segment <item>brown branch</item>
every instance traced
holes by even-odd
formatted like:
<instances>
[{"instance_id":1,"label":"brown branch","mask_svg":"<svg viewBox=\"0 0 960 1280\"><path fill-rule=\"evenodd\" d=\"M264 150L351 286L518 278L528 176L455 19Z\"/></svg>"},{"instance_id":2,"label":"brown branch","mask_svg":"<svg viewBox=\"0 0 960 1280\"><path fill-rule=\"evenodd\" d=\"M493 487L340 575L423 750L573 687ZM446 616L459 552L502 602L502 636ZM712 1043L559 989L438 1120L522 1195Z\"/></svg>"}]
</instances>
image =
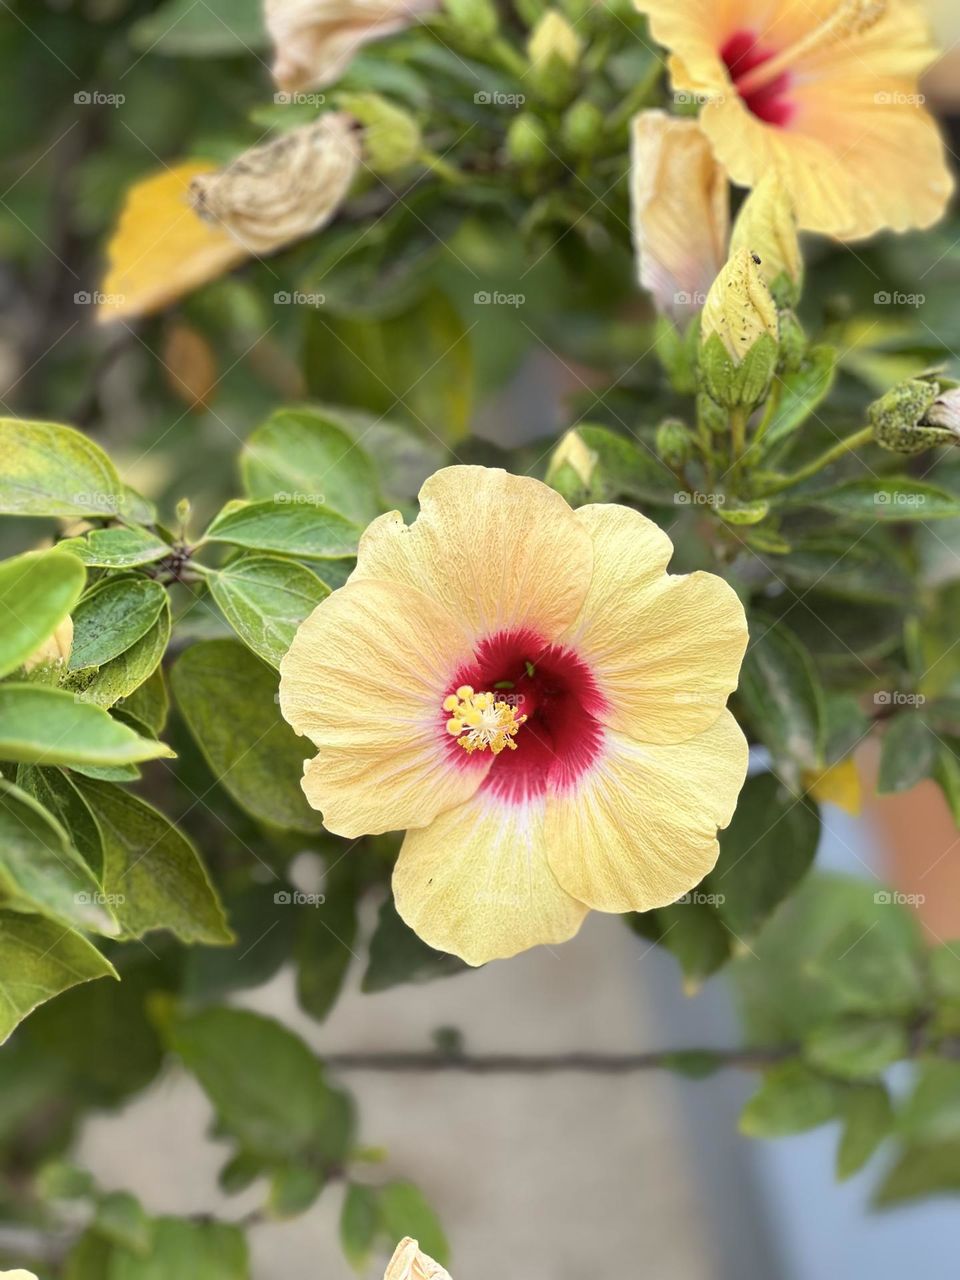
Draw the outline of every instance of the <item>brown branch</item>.
<instances>
[{"instance_id":1,"label":"brown branch","mask_svg":"<svg viewBox=\"0 0 960 1280\"><path fill-rule=\"evenodd\" d=\"M799 1050L795 1045L769 1048L736 1050L682 1050L616 1054L610 1053L573 1052L556 1054L448 1054L433 1052L344 1052L321 1056L325 1064L333 1070L410 1073L432 1073L448 1071L474 1075L509 1074L529 1075L567 1073L587 1073L622 1075L644 1070L682 1069L682 1064L700 1060L717 1068L764 1069L796 1055Z\"/></svg>"}]
</instances>

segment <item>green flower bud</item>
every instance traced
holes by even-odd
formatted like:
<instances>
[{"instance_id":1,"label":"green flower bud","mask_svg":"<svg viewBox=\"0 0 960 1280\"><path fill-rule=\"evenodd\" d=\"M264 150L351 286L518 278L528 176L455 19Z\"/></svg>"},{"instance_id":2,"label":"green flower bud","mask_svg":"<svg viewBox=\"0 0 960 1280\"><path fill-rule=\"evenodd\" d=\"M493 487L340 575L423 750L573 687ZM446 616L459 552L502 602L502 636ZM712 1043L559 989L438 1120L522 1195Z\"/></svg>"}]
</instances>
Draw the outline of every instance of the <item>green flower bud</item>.
<instances>
[{"instance_id":1,"label":"green flower bud","mask_svg":"<svg viewBox=\"0 0 960 1280\"><path fill-rule=\"evenodd\" d=\"M940 445L954 445L960 443L960 423L957 419L955 393L947 392L941 397L938 383L915 379L899 384L868 407L868 415L876 443L891 452L912 455Z\"/></svg>"},{"instance_id":2,"label":"green flower bud","mask_svg":"<svg viewBox=\"0 0 960 1280\"><path fill-rule=\"evenodd\" d=\"M496 7L491 0L444 0L444 8L455 26L470 36L472 41L482 41L495 35L499 27L499 17Z\"/></svg>"},{"instance_id":3,"label":"green flower bud","mask_svg":"<svg viewBox=\"0 0 960 1280\"><path fill-rule=\"evenodd\" d=\"M506 153L511 162L523 168L537 168L549 162L551 158L547 132L544 125L537 117L527 113L521 113L513 120L508 129L506 139Z\"/></svg>"},{"instance_id":4,"label":"green flower bud","mask_svg":"<svg viewBox=\"0 0 960 1280\"><path fill-rule=\"evenodd\" d=\"M593 103L585 99L580 99L571 106L564 116L561 127L561 135L565 146L572 155L579 158L588 158L595 153L604 135L605 127L605 117L602 111Z\"/></svg>"},{"instance_id":5,"label":"green flower bud","mask_svg":"<svg viewBox=\"0 0 960 1280\"><path fill-rule=\"evenodd\" d=\"M760 273L760 261L748 249L741 249L732 255L717 277L708 294L701 317L700 369L703 387L714 400L728 408L753 407L765 397L779 357L779 324L776 306Z\"/></svg>"},{"instance_id":6,"label":"green flower bud","mask_svg":"<svg viewBox=\"0 0 960 1280\"><path fill-rule=\"evenodd\" d=\"M673 471L680 471L690 461L694 453L694 437L685 423L678 419L665 419L657 428L655 442L658 455Z\"/></svg>"},{"instance_id":7,"label":"green flower bud","mask_svg":"<svg viewBox=\"0 0 960 1280\"><path fill-rule=\"evenodd\" d=\"M696 405L697 411L697 421L704 426L714 435L726 435L729 430L729 418L726 410L715 402L709 395L702 392L697 395Z\"/></svg>"},{"instance_id":8,"label":"green flower bud","mask_svg":"<svg viewBox=\"0 0 960 1280\"><path fill-rule=\"evenodd\" d=\"M375 173L389 173L409 166L416 162L422 151L422 139L419 125L409 114L378 94L367 92L337 94L337 104L363 125L363 151L367 166Z\"/></svg>"},{"instance_id":9,"label":"green flower bud","mask_svg":"<svg viewBox=\"0 0 960 1280\"><path fill-rule=\"evenodd\" d=\"M563 437L552 453L547 469L545 481L572 504L583 501L584 497L590 494L598 458L597 453L588 447L577 429L571 429Z\"/></svg>"},{"instance_id":10,"label":"green flower bud","mask_svg":"<svg viewBox=\"0 0 960 1280\"><path fill-rule=\"evenodd\" d=\"M531 64L530 83L539 97L552 105L561 105L573 95L577 80L577 70L583 51L583 42L574 27L563 14L555 10L548 10L539 21L528 39L527 50Z\"/></svg>"}]
</instances>

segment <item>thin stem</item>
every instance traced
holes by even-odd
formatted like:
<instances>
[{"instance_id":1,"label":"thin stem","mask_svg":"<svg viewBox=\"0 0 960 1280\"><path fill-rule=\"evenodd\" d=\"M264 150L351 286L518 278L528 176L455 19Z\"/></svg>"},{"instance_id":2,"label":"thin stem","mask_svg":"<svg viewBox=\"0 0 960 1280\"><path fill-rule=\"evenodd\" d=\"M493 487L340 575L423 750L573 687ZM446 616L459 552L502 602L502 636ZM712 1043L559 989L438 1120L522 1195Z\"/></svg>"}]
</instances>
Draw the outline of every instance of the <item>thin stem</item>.
<instances>
[{"instance_id":1,"label":"thin stem","mask_svg":"<svg viewBox=\"0 0 960 1280\"><path fill-rule=\"evenodd\" d=\"M607 1054L587 1052L535 1055L505 1053L472 1055L429 1052L345 1052L324 1056L323 1062L332 1070L410 1073L433 1073L447 1071L473 1075L511 1074L530 1075L565 1073L590 1073L620 1075L644 1070L675 1069L679 1061L701 1057L713 1061L718 1068L765 1069L796 1055L798 1050L794 1045L764 1049L655 1051L629 1054Z\"/></svg>"},{"instance_id":2,"label":"thin stem","mask_svg":"<svg viewBox=\"0 0 960 1280\"><path fill-rule=\"evenodd\" d=\"M760 496L767 496L795 486L810 478L848 453L870 442L873 438L873 428L868 426L839 442L803 467L764 486Z\"/></svg>"},{"instance_id":3,"label":"thin stem","mask_svg":"<svg viewBox=\"0 0 960 1280\"><path fill-rule=\"evenodd\" d=\"M421 163L439 177L452 185L462 185L468 181L467 176L458 170L438 155L431 151L424 149L419 157Z\"/></svg>"},{"instance_id":4,"label":"thin stem","mask_svg":"<svg viewBox=\"0 0 960 1280\"><path fill-rule=\"evenodd\" d=\"M739 475L740 465L745 450L748 415L748 410L743 406L730 410L731 444L731 462L732 478L735 485Z\"/></svg>"},{"instance_id":5,"label":"thin stem","mask_svg":"<svg viewBox=\"0 0 960 1280\"><path fill-rule=\"evenodd\" d=\"M502 37L496 37L486 45L485 60L490 63L498 65L509 73L522 79L526 76L530 69L528 61L515 47Z\"/></svg>"},{"instance_id":6,"label":"thin stem","mask_svg":"<svg viewBox=\"0 0 960 1280\"><path fill-rule=\"evenodd\" d=\"M770 426L780 406L782 394L782 384L778 378L771 390L762 419L758 425L751 444L751 450L755 449L763 438Z\"/></svg>"}]
</instances>

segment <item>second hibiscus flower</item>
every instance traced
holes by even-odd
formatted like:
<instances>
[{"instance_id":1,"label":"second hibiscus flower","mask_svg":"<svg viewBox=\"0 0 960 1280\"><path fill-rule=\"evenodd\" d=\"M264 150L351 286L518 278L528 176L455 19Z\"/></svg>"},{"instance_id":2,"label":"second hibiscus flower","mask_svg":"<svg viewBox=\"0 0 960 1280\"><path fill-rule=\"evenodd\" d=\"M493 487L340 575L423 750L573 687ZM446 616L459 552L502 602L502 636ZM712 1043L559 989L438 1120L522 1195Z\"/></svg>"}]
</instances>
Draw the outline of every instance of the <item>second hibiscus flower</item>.
<instances>
[{"instance_id":1,"label":"second hibiscus flower","mask_svg":"<svg viewBox=\"0 0 960 1280\"><path fill-rule=\"evenodd\" d=\"M347 837L407 829L392 881L399 913L425 941L474 965L575 935L588 909L622 913L668 905L701 881L718 857L717 830L730 822L746 772L747 742L725 703L735 687L748 635L743 607L731 587L712 574L668 575L673 543L660 528L633 509L599 504L574 510L540 481L480 467L458 466L435 473L420 492L421 516L409 527L395 511L377 519L362 536L356 571L303 624L281 666L281 707L287 720L318 747L305 769L304 792L332 832Z\"/></svg>"}]
</instances>

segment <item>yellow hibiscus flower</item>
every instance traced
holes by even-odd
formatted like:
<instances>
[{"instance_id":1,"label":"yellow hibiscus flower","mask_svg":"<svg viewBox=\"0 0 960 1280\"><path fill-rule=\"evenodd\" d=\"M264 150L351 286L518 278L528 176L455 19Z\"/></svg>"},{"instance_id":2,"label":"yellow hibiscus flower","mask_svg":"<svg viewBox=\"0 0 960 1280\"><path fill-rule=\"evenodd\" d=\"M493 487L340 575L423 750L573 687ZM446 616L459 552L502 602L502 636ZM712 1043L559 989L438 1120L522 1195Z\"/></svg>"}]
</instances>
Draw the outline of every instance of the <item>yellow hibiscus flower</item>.
<instances>
[{"instance_id":1,"label":"yellow hibiscus flower","mask_svg":"<svg viewBox=\"0 0 960 1280\"><path fill-rule=\"evenodd\" d=\"M318 754L306 763L302 788L331 831L347 838L407 829L392 881L398 913L430 945L475 965L574 936L588 910L623 912L665 906L695 886L717 861L717 830L731 819L746 771L747 742L724 703L735 687L748 633L741 603L726 582L710 573L666 574L673 547L666 534L640 513L614 504L571 509L557 493L535 479L475 466L454 466L434 474L420 491L420 517L409 527L397 511L374 520L361 539L356 570L302 625L281 665L280 706L290 725L313 740Z\"/></svg>"},{"instance_id":2,"label":"yellow hibiscus flower","mask_svg":"<svg viewBox=\"0 0 960 1280\"><path fill-rule=\"evenodd\" d=\"M399 1243L385 1272L384 1280L452 1280L448 1272L431 1258L420 1250L418 1242L408 1237Z\"/></svg>"},{"instance_id":3,"label":"yellow hibiscus flower","mask_svg":"<svg viewBox=\"0 0 960 1280\"><path fill-rule=\"evenodd\" d=\"M753 187L767 171L776 170L789 192L801 226L847 239L866 237L887 226L897 230L931 225L942 216L953 187L936 124L923 108L916 82L936 55L920 0L635 0L639 10L649 16L652 36L673 53L669 65L675 91L704 98L700 121L720 161L737 184Z\"/></svg>"}]
</instances>

